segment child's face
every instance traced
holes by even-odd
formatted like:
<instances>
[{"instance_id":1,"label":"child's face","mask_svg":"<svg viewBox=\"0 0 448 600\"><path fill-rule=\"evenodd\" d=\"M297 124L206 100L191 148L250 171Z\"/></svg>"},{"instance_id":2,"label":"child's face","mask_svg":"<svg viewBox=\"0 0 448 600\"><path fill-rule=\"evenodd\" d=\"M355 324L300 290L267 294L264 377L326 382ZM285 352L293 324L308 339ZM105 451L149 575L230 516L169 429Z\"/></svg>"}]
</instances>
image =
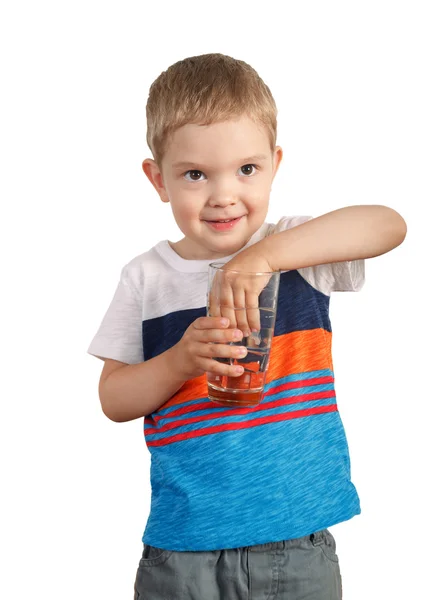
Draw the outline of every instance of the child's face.
<instances>
[{"instance_id":1,"label":"child's face","mask_svg":"<svg viewBox=\"0 0 448 600\"><path fill-rule=\"evenodd\" d=\"M185 238L172 246L185 259L215 259L235 253L243 247L264 222L267 215L271 185L282 157L282 150L278 147L271 153L267 131L245 116L236 120L226 121L205 126L188 124L175 131L170 140L160 166L150 159L144 161L143 168L164 202L170 202L175 219ZM226 224L215 221L237 219Z\"/></svg>"}]
</instances>

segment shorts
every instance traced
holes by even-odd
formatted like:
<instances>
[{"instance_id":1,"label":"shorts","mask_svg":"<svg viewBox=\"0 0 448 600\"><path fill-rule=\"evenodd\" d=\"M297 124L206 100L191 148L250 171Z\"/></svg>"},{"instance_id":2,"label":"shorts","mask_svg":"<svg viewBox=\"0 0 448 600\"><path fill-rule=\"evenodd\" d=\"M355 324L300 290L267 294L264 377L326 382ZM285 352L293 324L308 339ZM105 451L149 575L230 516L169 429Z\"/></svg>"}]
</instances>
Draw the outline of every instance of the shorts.
<instances>
[{"instance_id":1,"label":"shorts","mask_svg":"<svg viewBox=\"0 0 448 600\"><path fill-rule=\"evenodd\" d=\"M285 541L232 549L195 552L181 552L165 550L145 545L136 575L134 600L342 600L342 589L340 571L334 538L326 529L310 535Z\"/></svg>"}]
</instances>

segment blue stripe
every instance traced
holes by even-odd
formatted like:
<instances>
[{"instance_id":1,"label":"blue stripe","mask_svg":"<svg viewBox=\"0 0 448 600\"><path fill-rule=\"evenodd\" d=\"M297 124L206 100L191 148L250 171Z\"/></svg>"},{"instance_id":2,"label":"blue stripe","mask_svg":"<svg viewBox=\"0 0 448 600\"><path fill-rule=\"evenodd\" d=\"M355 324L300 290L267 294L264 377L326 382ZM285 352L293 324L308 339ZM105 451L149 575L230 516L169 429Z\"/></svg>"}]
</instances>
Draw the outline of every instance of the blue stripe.
<instances>
[{"instance_id":1,"label":"blue stripe","mask_svg":"<svg viewBox=\"0 0 448 600\"><path fill-rule=\"evenodd\" d=\"M297 270L293 270L281 274L278 299L277 316L274 334L276 336L287 334L296 331L301 331L321 328L331 332L331 326L329 316L329 297L320 292L315 289L301 276Z\"/></svg>"},{"instance_id":2,"label":"blue stripe","mask_svg":"<svg viewBox=\"0 0 448 600\"><path fill-rule=\"evenodd\" d=\"M144 358L145 361L158 355L164 352L179 342L188 327L198 318L206 315L206 308L204 307L173 312L161 317L145 320L142 324L142 335Z\"/></svg>"},{"instance_id":3,"label":"blue stripe","mask_svg":"<svg viewBox=\"0 0 448 600\"><path fill-rule=\"evenodd\" d=\"M267 402L274 401L281 399L321 392L334 390L334 385L331 383L327 384L322 384L314 386L310 386L303 388L295 388L282 391L276 394L273 394L263 400L263 402Z\"/></svg>"},{"instance_id":4,"label":"blue stripe","mask_svg":"<svg viewBox=\"0 0 448 600\"><path fill-rule=\"evenodd\" d=\"M171 412L176 411L180 408L182 408L196 405L197 404L201 404L209 398L203 397L196 400L192 400L177 404L171 406L164 409L161 409L151 415L152 416L156 415L158 416L162 416Z\"/></svg>"},{"instance_id":5,"label":"blue stripe","mask_svg":"<svg viewBox=\"0 0 448 600\"><path fill-rule=\"evenodd\" d=\"M295 381L301 381L318 378L325 377L334 377L333 371L329 369L324 369L322 370L312 371L289 375L281 378L276 379L265 385L265 392L273 388L283 384Z\"/></svg>"},{"instance_id":6,"label":"blue stripe","mask_svg":"<svg viewBox=\"0 0 448 600\"><path fill-rule=\"evenodd\" d=\"M243 415L238 414L220 418L216 418L199 422L186 424L169 430L165 432L149 434L145 435L145 439L148 441L170 437L182 433L195 431L225 424L250 422L263 417L267 417L279 414L284 414L298 410L304 410L321 406L326 406L335 404L335 398L326 398L316 400L291 404L272 408ZM266 425L261 423L259 426Z\"/></svg>"},{"instance_id":7,"label":"blue stripe","mask_svg":"<svg viewBox=\"0 0 448 600\"><path fill-rule=\"evenodd\" d=\"M333 412L315 417L289 420L260 427L225 432L221 435L205 436L162 447L151 447L151 454L158 459L151 462L152 489L150 514L144 536L145 543L180 551L231 548L306 535L349 518L360 511L356 491L350 481L350 465L346 441L339 413ZM210 528L210 515L218 516Z\"/></svg>"}]
</instances>

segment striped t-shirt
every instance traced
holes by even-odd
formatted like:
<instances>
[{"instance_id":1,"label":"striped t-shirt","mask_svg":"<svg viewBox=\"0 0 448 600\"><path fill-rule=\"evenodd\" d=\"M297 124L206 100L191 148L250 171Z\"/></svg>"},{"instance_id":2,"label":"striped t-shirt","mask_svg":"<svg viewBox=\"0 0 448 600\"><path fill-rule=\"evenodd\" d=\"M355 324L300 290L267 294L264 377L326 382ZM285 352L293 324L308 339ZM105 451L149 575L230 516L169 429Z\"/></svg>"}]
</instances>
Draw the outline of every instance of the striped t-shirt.
<instances>
[{"instance_id":1,"label":"striped t-shirt","mask_svg":"<svg viewBox=\"0 0 448 600\"><path fill-rule=\"evenodd\" d=\"M187 381L178 392L156 411L144 418L144 436L151 455L151 510L142 539L144 543L164 549L180 551L200 551L232 548L285 540L303 536L351 518L360 512L358 495L351 481L348 447L336 400L331 352L331 327L329 317L329 299L332 291L358 291L364 282L364 261L354 261L281 272L276 322L263 399L257 407L223 407L208 401L206 375ZM93 355L133 364L153 358L176 344L193 321L206 314L207 270L211 260L186 260L177 255L166 240L125 265L112 302L88 350ZM276 224L265 223L253 236L246 247L265 237L305 222L310 217L284 217ZM231 256L219 260L227 263Z\"/></svg>"}]
</instances>

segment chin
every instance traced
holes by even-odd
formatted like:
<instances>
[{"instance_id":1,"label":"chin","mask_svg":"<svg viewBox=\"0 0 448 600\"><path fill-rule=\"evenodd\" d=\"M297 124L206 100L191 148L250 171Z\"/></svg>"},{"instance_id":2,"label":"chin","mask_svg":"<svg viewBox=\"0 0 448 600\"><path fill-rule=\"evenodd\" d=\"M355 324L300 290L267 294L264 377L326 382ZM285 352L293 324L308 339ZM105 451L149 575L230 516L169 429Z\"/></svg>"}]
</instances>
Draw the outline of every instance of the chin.
<instances>
[{"instance_id":1,"label":"chin","mask_svg":"<svg viewBox=\"0 0 448 600\"><path fill-rule=\"evenodd\" d=\"M226 254L224 255L229 255L234 254L238 252L245 246L247 242L243 241L239 242L237 242L233 244L229 244L229 245L222 249L222 252Z\"/></svg>"}]
</instances>

